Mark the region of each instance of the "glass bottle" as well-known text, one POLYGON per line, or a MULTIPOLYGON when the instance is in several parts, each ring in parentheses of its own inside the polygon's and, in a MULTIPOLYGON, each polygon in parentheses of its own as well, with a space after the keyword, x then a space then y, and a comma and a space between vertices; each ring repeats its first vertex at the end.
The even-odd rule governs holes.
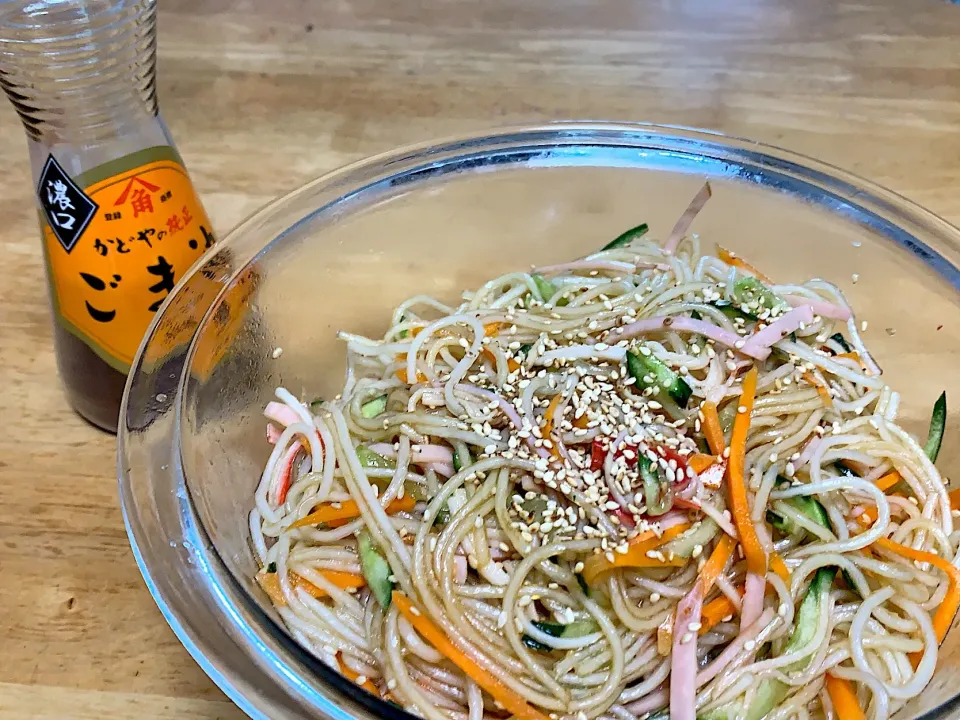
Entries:
POLYGON ((213 241, 212 229, 159 111, 156 93, 156 0, 0 0, 0 83, 16 109, 26 132, 54 323, 54 336, 58 367, 70 403, 87 421, 114 432, 126 375, 143 334, 168 292, 213 241))

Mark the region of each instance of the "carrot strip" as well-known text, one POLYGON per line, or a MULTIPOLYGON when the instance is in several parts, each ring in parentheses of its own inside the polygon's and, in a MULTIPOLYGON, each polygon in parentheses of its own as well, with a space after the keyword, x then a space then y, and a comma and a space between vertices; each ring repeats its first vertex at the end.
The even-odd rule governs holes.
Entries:
POLYGON ((779 553, 773 552, 770 556, 770 566, 774 573, 790 588, 792 576, 789 570, 779 553))
POLYGON ((662 545, 690 528, 689 524, 685 523, 668 528, 658 538, 652 529, 639 534, 629 542, 628 551, 623 554, 613 551, 613 562, 604 554, 596 554, 589 557, 584 563, 583 577, 588 584, 592 584, 601 575, 614 569, 628 567, 632 568, 643 567, 680 567, 688 562, 687 558, 660 559, 656 557, 649 557, 647 553, 655 550, 662 545))
MULTIPOLYGON (((319 574, 338 588, 343 589, 360 588, 365 586, 366 582, 363 576, 348 572, 333 570, 320 570, 319 574)), ((315 585, 296 573, 291 573, 294 578, 296 586, 302 588, 315 598, 319 599, 328 596, 328 593, 323 589, 315 585)))
POLYGON ((847 352, 845 353, 841 353, 834 356, 833 355, 834 359, 842 358, 855 360, 857 362, 862 366, 863 366, 862 360, 858 353, 854 352, 847 352))
POLYGON ((717 256, 724 262, 730 266, 746 272, 761 281, 767 284, 773 284, 772 280, 749 263, 738 256, 734 253, 717 244, 717 256))
POLYGON ((716 404, 709 401, 702 403, 701 410, 703 417, 702 429, 711 453, 717 456, 721 456, 725 447, 724 437, 720 422, 716 404))
MULTIPOLYGON (((877 480, 875 483, 878 488, 885 493, 903 479, 897 471, 892 471, 877 480)), ((856 519, 859 524, 865 528, 871 526, 876 520, 878 516, 878 512, 876 506, 872 506, 865 509, 856 519)), ((899 492, 892 495, 902 496, 899 492)))
MULTIPOLYGON (((407 370, 405 366, 398 368, 395 372, 395 376, 403 382, 408 383, 410 382, 408 376, 407 370)), ((416 371, 416 382, 425 382, 427 379, 426 375, 419 370, 416 371)), ((405 362, 407 357, 407 353, 403 353, 396 355, 395 360, 399 362, 405 362)), ((417 331, 415 328, 414 335, 415 335, 417 331)))
POLYGON ((831 700, 836 717, 846 720, 865 720, 865 715, 860 705, 852 685, 848 680, 827 673, 825 680, 826 687, 831 700))
MULTIPOLYGON (((342 660, 342 653, 338 652, 336 655, 339 667, 340 673, 350 680, 356 683, 361 676, 345 665, 342 660)), ((365 677, 363 682, 358 684, 372 694, 379 696, 380 694, 378 689, 374 683, 365 677)))
MULTIPOLYGON (((354 499, 339 503, 331 503, 322 505, 311 513, 290 525, 291 529, 320 524, 328 524, 332 522, 352 519, 360 515, 359 507, 354 499)), ((416 503, 412 497, 405 495, 404 497, 393 500, 384 510, 389 514, 395 514, 402 511, 409 511, 413 509, 416 503)))
POLYGON ((948 496, 950 503, 951 509, 956 510, 960 510, 960 488, 948 492, 948 496))
POLYGON ((706 597, 728 562, 736 545, 736 541, 728 535, 724 534, 700 571, 699 581, 702 587, 703 597, 706 597))
MULTIPOLYGON (((275 605, 282 607, 286 606, 287 602, 282 590, 278 573, 262 570, 255 575, 258 583, 275 605)), ((320 570, 320 574, 335 585, 342 589, 363 587, 366 583, 362 576, 342 571, 320 570)), ((290 571, 289 576, 295 588, 301 588, 317 599, 327 597, 327 592, 296 573, 290 571)))
POLYGON ((764 577, 767 570, 767 556, 758 538, 750 516, 750 512, 743 472, 745 447, 755 396, 758 372, 754 366, 744 378, 736 417, 733 425, 727 474, 731 509, 746 559, 748 571, 764 577))
POLYGON ((855 519, 861 527, 868 528, 876 521, 878 514, 876 507, 869 507, 864 509, 860 515, 855 519))
POLYGON ((281 607, 286 606, 287 602, 281 588, 278 573, 261 570, 255 577, 258 584, 271 600, 274 605, 281 607))
POLYGON ((562 393, 557 393, 552 398, 544 414, 545 421, 541 431, 541 436, 546 439, 553 431, 555 420, 554 416, 562 398, 562 393))
POLYGON ((501 322, 493 322, 488 324, 484 325, 484 333, 485 337, 493 336, 498 334, 500 327, 504 324, 501 322))
MULTIPOLYGON (((406 368, 400 368, 396 370, 395 374, 398 379, 405 383, 409 383, 408 375, 406 368)), ((418 370, 416 374, 416 382, 424 382, 427 380, 427 376, 418 370)))
POLYGON ((687 459, 688 465, 699 475, 705 470, 715 464, 720 459, 716 456, 700 453, 691 454, 687 459))
POLYGON ((731 616, 736 614, 737 610, 732 601, 723 594, 715 599, 705 604, 701 611, 701 627, 699 631, 700 635, 704 634, 721 622, 723 618, 731 616))
POLYGON ((546 716, 526 702, 523 697, 492 675, 470 656, 452 643, 438 626, 422 614, 407 596, 395 590, 392 595, 392 600, 400 612, 421 636, 469 677, 519 720, 549 720, 546 716))
POLYGON ((893 471, 886 474, 877 480, 875 484, 882 492, 886 492, 900 481, 903 477, 897 471, 893 471))
POLYGON ((578 417, 573 420, 573 426, 579 429, 588 429, 589 419, 586 413, 585 413, 579 417, 578 417))
POLYGON ((833 407, 833 401, 828 388, 818 377, 811 372, 807 371, 802 374, 803 379, 816 388, 818 394, 821 398, 825 407, 833 407))
MULTIPOLYGON (((930 564, 946 574, 948 579, 948 590, 941 604, 935 611, 932 622, 938 641, 942 642, 953 621, 960 604, 960 570, 947 560, 933 553, 914 549, 894 542, 886 538, 879 538, 873 545, 911 560, 930 564)), ((911 654, 911 659, 916 666, 923 654, 918 652, 911 654)))
MULTIPOLYGON (((507 368, 509 373, 513 373, 520 369, 521 365, 518 361, 513 358, 507 357, 507 368)), ((485 347, 482 350, 482 354, 490 360, 492 364, 496 367, 496 357, 491 350, 485 347)))

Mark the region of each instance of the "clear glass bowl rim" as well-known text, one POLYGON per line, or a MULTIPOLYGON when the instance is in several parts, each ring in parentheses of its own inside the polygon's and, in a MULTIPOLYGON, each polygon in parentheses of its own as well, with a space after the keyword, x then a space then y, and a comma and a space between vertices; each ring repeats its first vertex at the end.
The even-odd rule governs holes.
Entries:
MULTIPOLYGON (((702 129, 668 125, 584 121, 498 128, 407 146, 372 156, 327 173, 260 208, 237 226, 195 264, 170 295, 145 336, 133 364, 121 408, 118 438, 118 479, 122 513, 134 555, 152 597, 180 641, 207 674, 244 712, 255 718, 302 717, 305 710, 336 718, 410 718, 406 713, 365 693, 356 693, 354 685, 306 653, 262 612, 226 570, 204 531, 186 493, 176 503, 181 532, 161 539, 149 538, 143 512, 157 510, 140 506, 133 486, 152 481, 146 472, 129 461, 135 434, 150 433, 128 423, 132 412, 143 411, 130 405, 130 395, 145 352, 166 309, 202 267, 228 249, 240 261, 234 269, 234 277, 273 243, 281 241, 286 231, 263 238, 262 226, 296 208, 301 200, 334 191, 336 196, 310 213, 319 213, 347 200, 361 198, 364 191, 384 181, 442 167, 465 158, 532 147, 543 149, 577 145, 646 148, 748 164, 793 178, 819 196, 828 196, 860 210, 875 228, 934 268, 953 287, 960 291, 960 231, 947 221, 895 192, 822 161, 778 147, 702 129), (154 548, 168 544, 182 543, 206 588, 201 589, 210 613, 220 622, 214 626, 190 618, 191 611, 199 609, 178 594, 175 584, 154 572, 154 548), (216 654, 212 647, 225 641, 243 652, 230 657, 216 654), (916 237, 935 238, 935 248, 916 237), (315 673, 315 677, 302 677, 303 670, 315 673), (267 630, 266 641, 256 630, 267 630)), ((172 492, 184 489, 177 448, 184 384, 181 377, 176 395, 165 400, 157 416, 173 418, 168 431, 143 442, 167 455, 166 478, 172 492)), ((960 705, 959 693, 917 720, 938 720, 949 717, 960 705)))

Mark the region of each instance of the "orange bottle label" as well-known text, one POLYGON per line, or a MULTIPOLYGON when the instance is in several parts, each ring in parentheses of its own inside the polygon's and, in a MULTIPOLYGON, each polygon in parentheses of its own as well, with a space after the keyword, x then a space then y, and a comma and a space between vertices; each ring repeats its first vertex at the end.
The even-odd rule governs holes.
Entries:
MULTIPOLYGON (((41 176, 38 192, 43 218, 44 243, 54 306, 62 322, 116 369, 127 372, 145 331, 165 298, 192 265, 214 242, 211 224, 178 157, 169 148, 155 148, 132 156, 139 159, 156 158, 117 172, 116 161, 85 176, 109 174, 84 185, 82 174, 75 183, 51 157, 41 176)), ((185 328, 184 342, 189 339, 189 328, 185 328)))

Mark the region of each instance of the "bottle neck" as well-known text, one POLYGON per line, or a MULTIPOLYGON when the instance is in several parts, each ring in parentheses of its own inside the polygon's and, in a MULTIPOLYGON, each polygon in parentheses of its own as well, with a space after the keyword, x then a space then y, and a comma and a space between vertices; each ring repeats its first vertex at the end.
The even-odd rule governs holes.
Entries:
POLYGON ((143 126, 153 124, 158 112, 156 92, 156 0, 6 0, 0 4, 0 83, 20 116, 29 139, 42 145, 81 148, 108 145, 116 139, 137 134, 143 126))

